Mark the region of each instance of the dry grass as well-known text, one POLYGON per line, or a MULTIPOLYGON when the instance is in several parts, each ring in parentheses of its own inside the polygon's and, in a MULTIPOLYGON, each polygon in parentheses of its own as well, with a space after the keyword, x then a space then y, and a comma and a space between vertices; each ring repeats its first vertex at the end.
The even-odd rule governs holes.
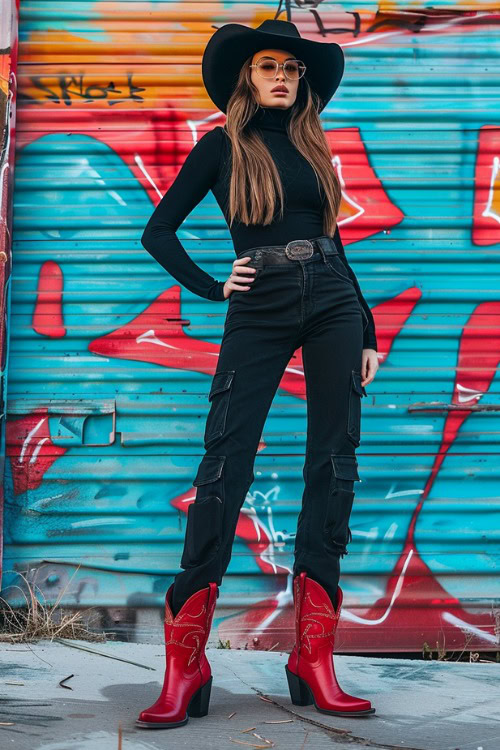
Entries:
POLYGON ((16 643, 36 641, 43 639, 63 638, 102 642, 107 640, 105 635, 88 629, 92 622, 92 608, 71 613, 65 613, 60 606, 61 601, 80 565, 59 595, 53 605, 48 605, 42 601, 43 594, 35 583, 30 583, 22 573, 17 574, 25 581, 26 591, 19 586, 13 586, 21 592, 26 601, 26 606, 14 609, 4 598, 0 596, 0 642, 16 643))
MULTIPOLYGON (((467 650, 468 646, 474 638, 476 634, 466 631, 465 629, 461 629, 465 639, 464 647, 455 659, 456 650, 449 652, 445 647, 445 637, 443 632, 443 645, 436 641, 436 661, 443 661, 454 662, 466 661, 470 663, 476 662, 493 663, 500 663, 500 651, 493 652, 493 651, 482 652, 467 650)), ((423 660, 434 660, 434 651, 427 642, 423 642, 422 655, 423 660)), ((499 633, 495 627, 495 633, 500 644, 499 633)), ((495 621, 497 621, 498 610, 494 610, 495 621)))

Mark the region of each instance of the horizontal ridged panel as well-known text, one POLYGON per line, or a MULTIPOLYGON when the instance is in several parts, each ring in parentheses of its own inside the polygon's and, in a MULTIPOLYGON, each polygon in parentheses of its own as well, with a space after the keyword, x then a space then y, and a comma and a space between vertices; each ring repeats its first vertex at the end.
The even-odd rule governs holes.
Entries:
MULTIPOLYGON (((122 3, 109 9, 97 3, 64 3, 22 3, 9 380, 6 553, 9 569, 31 566, 46 597, 53 600, 74 574, 65 599, 69 604, 140 607, 159 606, 180 560, 192 483, 200 457, 214 357, 208 366, 206 354, 220 343, 227 304, 208 302, 180 287, 144 250, 138 238, 155 204, 171 183, 196 139, 223 120, 204 92, 199 61, 214 28, 231 21, 254 26, 276 12, 274 4, 122 3), (149 309, 162 294, 178 322, 168 327, 149 309), (49 306, 39 292, 45 282, 60 289, 49 306)), ((324 3, 316 8, 291 9, 302 36, 343 44, 347 70, 337 94, 321 116, 342 179, 343 197, 339 218, 342 240, 377 323, 380 368, 363 401, 362 438, 349 554, 341 563, 346 612, 342 645, 355 650, 417 650, 446 636, 446 647, 475 648, 497 647, 491 605, 500 596, 499 559, 498 435, 500 430, 498 364, 500 248, 497 163, 499 151, 496 21, 487 4, 397 7, 324 3)), ((293 633, 289 571, 301 498, 306 429, 305 385, 297 352, 271 406, 244 511, 254 513, 269 547, 257 555, 249 538, 238 532, 219 601, 218 635, 235 645, 290 646, 293 633)), ((218 279, 227 278, 233 256, 229 232, 210 192, 179 229, 178 236, 193 259, 218 279)))

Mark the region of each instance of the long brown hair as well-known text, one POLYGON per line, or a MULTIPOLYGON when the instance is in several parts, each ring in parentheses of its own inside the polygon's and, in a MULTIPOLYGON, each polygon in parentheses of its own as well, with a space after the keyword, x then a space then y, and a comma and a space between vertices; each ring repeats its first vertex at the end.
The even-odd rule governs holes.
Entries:
MULTIPOLYGON (((283 215, 284 203, 283 190, 278 170, 266 145, 257 132, 245 128, 248 122, 259 109, 257 98, 258 92, 251 80, 250 57, 241 68, 237 83, 228 103, 226 121, 224 128, 231 141, 232 165, 229 200, 229 217, 231 225, 235 219, 245 224, 268 224, 272 222, 278 197, 280 201, 280 219, 283 215)), ((299 81, 296 100, 292 106, 287 128, 290 140, 312 167, 324 196, 323 231, 326 236, 334 236, 341 199, 341 186, 332 164, 330 149, 318 113, 321 101, 304 76, 299 81)))

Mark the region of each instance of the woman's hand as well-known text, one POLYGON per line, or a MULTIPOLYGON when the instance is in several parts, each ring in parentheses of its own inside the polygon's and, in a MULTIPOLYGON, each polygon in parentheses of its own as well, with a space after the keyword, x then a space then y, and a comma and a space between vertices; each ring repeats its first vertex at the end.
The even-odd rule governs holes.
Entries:
POLYGON ((250 288, 253 281, 256 269, 252 267, 248 267, 246 264, 251 260, 250 256, 234 259, 232 272, 228 279, 224 285, 224 296, 226 300, 233 291, 246 291, 250 288))
POLYGON ((362 386, 365 386, 372 382, 379 367, 377 351, 370 348, 362 350, 362 367, 361 365, 362 386))

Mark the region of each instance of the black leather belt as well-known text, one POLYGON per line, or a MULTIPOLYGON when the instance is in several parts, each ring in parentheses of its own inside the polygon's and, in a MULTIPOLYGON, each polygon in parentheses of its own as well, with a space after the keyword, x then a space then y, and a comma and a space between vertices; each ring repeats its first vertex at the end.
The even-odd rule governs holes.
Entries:
POLYGON ((339 254, 333 239, 327 236, 323 236, 318 238, 293 240, 284 245, 262 246, 249 249, 238 254, 237 258, 249 256, 263 265, 272 264, 290 264, 301 260, 305 260, 312 257, 315 252, 328 255, 332 255, 339 254))

